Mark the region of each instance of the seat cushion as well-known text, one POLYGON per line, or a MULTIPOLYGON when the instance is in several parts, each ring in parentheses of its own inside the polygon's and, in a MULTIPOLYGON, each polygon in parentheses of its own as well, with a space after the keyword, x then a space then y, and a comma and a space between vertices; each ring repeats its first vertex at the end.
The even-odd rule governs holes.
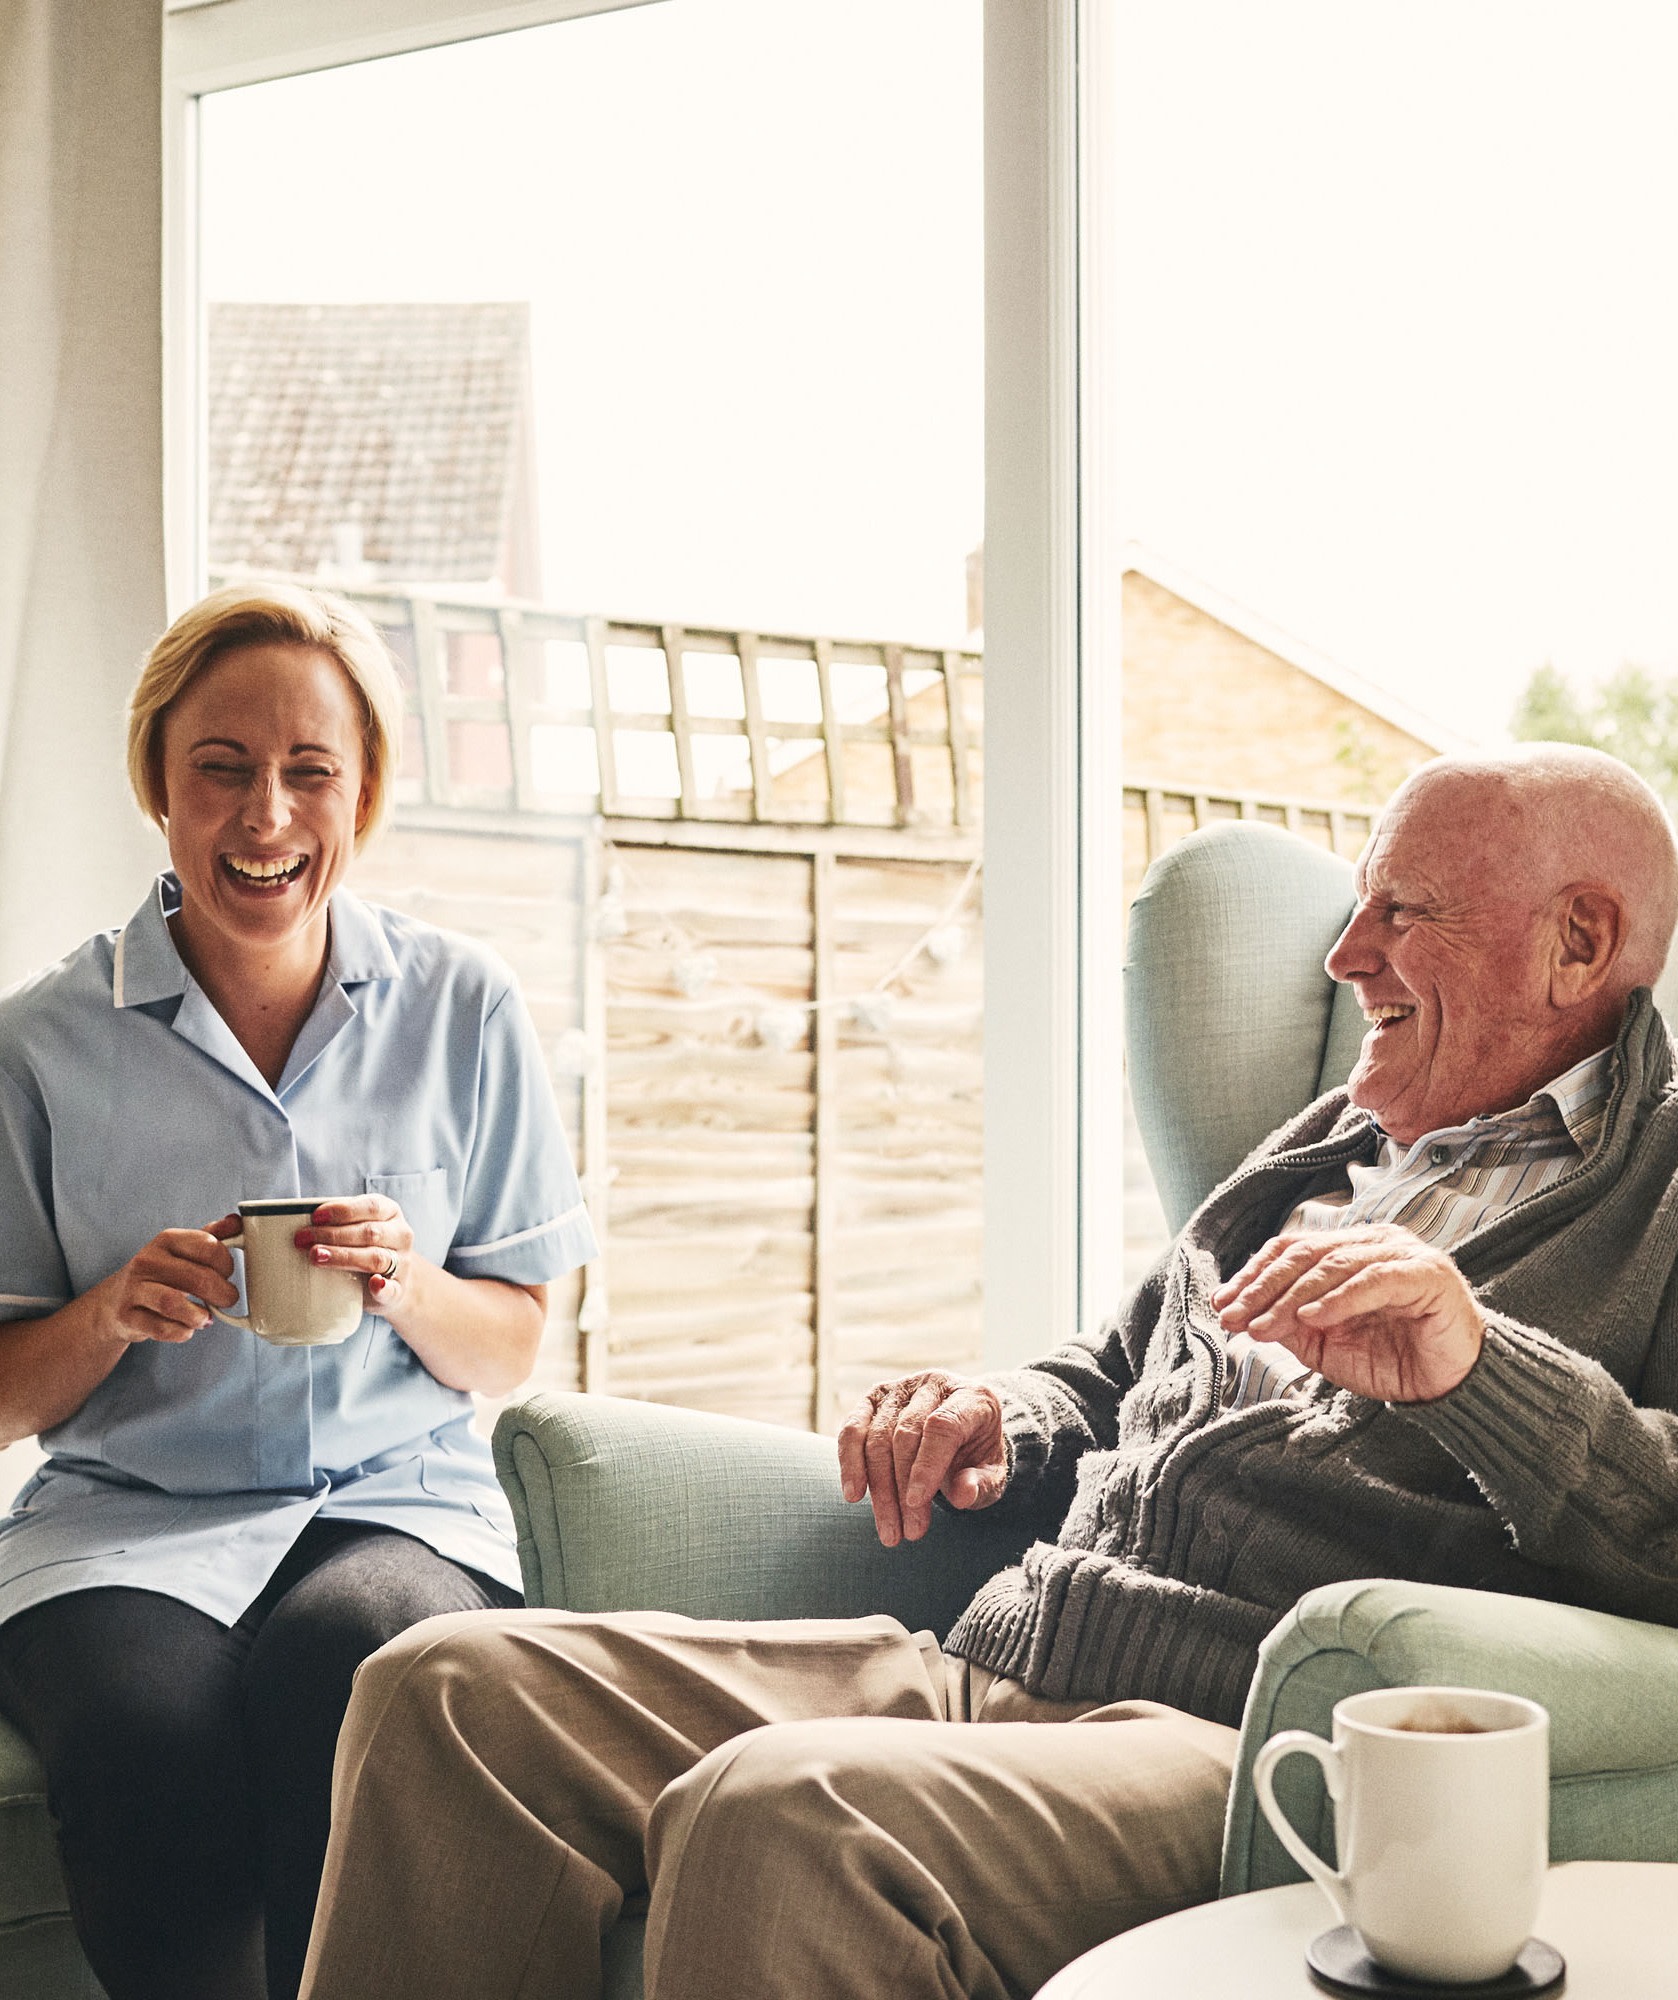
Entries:
POLYGON ((12 1726, 0 1718, 0 1927, 67 1912, 67 1899, 46 1806, 44 1774, 32 1748, 12 1726))
POLYGON ((36 1919, 27 1923, 0 1927, 0 2000, 108 2000, 107 1994, 86 1961, 68 1915, 36 1919))

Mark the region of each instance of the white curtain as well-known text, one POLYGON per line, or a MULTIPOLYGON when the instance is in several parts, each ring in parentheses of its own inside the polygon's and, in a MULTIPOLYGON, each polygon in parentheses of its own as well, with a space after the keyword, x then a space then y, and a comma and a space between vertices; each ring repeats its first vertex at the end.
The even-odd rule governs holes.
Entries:
POLYGON ((164 606, 161 462, 161 0, 0 0, 0 987, 59 956, 92 931, 121 923, 138 901, 162 849, 131 803, 123 773, 123 708, 139 657, 162 627, 164 606))

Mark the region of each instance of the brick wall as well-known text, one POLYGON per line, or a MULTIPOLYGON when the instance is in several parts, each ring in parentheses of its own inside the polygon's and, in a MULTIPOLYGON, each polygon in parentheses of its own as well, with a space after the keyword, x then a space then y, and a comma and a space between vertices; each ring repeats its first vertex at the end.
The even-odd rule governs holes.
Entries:
POLYGON ((1124 577, 1124 752, 1128 779, 1320 801, 1329 804, 1371 804, 1385 799, 1434 749, 1133 570, 1124 577))

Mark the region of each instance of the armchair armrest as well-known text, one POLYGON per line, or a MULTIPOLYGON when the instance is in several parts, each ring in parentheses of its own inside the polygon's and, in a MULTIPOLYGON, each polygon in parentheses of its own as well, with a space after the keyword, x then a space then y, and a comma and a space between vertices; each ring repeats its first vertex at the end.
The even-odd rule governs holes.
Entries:
POLYGON ((946 1633, 981 1581, 1019 1559, 1025 1531, 987 1516, 937 1512, 925 1539, 887 1551, 875 1536, 870 1508, 842 1501, 833 1440, 751 1421, 602 1396, 549 1393, 507 1407, 492 1439, 498 1473, 514 1512, 527 1601, 577 1610, 665 1609, 703 1617, 774 1618, 890 1614, 912 1628, 946 1633))
MULTIPOLYGON (((1414 1684, 1479 1686, 1524 1695, 1551 1713, 1551 1857, 1558 1861, 1584 1858, 1678 1861, 1678 1630, 1547 1601, 1465 1589, 1391 1581, 1351 1581, 1309 1592, 1266 1639, 1246 1709, 1225 1837, 1222 1894, 1303 1879, 1259 1812, 1250 1780, 1258 1746, 1283 1728, 1305 1728, 1328 1738, 1335 1701, 1368 1688, 1414 1684)), ((1332 1813, 1314 1766, 1303 1758, 1286 1760, 1276 1778, 1278 1797, 1319 1852, 1332 1856, 1332 1813)))

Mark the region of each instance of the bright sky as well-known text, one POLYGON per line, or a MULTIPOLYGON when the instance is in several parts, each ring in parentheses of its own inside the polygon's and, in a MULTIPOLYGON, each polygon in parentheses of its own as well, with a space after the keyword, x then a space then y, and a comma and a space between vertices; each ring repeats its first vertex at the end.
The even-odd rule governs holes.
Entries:
POLYGON ((769 0, 678 0, 224 94, 204 104, 203 288, 208 299, 531 300, 546 598, 571 611, 958 644, 965 631, 965 556, 983 537, 981 17, 975 0, 856 0, 820 7, 769 0))
POLYGON ((1531 669, 1544 660, 1594 675, 1628 658, 1678 670, 1678 119, 1678 9, 1652 0, 1115 0, 1119 13, 1120 144, 1127 244, 1119 369, 1126 511, 1131 533, 1325 653, 1477 734, 1499 731, 1531 669))
MULTIPOLYGON (((1591 675, 1629 658, 1678 670, 1678 289, 1669 213, 1678 184, 1678 9, 1642 0, 1097 0, 1117 9, 1122 304, 1116 350, 1125 531, 1348 667, 1473 733, 1497 734, 1530 670, 1545 659, 1591 675)), ((570 609, 949 641, 963 630, 963 559, 982 534, 981 143, 979 0, 671 0, 666 4, 230 94, 206 103, 205 291, 210 298, 530 298, 533 308, 547 597, 570 609)))

